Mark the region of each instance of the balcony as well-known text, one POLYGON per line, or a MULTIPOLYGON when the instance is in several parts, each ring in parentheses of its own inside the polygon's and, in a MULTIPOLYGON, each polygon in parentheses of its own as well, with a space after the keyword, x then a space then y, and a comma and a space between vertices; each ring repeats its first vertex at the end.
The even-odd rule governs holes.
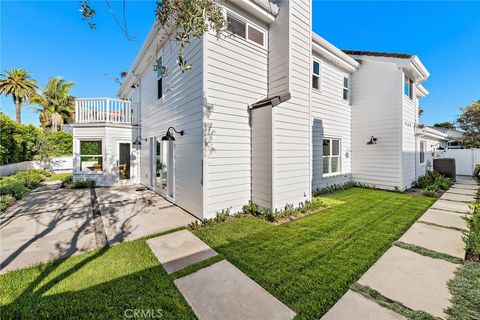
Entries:
POLYGON ((136 124, 136 113, 132 105, 131 101, 111 98, 78 98, 75 103, 75 124, 92 124, 103 123, 126 124, 136 124))

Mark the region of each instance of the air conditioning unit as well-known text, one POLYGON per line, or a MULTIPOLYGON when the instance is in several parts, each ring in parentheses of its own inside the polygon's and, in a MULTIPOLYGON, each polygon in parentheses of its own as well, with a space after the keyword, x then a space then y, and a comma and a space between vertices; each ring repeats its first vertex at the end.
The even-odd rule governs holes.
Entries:
POLYGON ((445 176, 453 179, 456 180, 456 170, 455 159, 453 158, 436 158, 438 159, 433 159, 433 167, 434 171, 436 171, 445 176))

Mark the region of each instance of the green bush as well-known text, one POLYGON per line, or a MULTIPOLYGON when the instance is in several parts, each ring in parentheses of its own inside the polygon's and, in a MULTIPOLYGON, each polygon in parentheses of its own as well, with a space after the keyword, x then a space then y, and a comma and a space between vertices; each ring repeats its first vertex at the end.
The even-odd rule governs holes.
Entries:
POLYGON ((13 204, 16 200, 12 195, 8 194, 0 196, 0 212, 3 212, 9 205, 13 204))
POLYGON ((51 146, 51 152, 50 156, 61 156, 72 155, 73 151, 73 137, 72 135, 62 131, 58 131, 53 133, 47 134, 46 140, 51 146))
POLYGON ((343 184, 336 184, 323 188, 317 188, 312 194, 314 197, 328 194, 339 191, 347 190, 355 187, 366 188, 370 189, 371 187, 367 185, 361 183, 350 181, 343 184))
POLYGON ((32 125, 25 125, 19 124, 11 119, 5 113, 0 113, 0 142, 1 140, 0 149, 0 164, 13 163, 24 161, 30 161, 36 153, 36 144, 38 136, 42 134, 42 130, 32 125))
POLYGON ((470 259, 478 261, 480 260, 480 197, 480 189, 479 189, 476 202, 475 202, 470 205, 473 210, 473 214, 464 218, 467 222, 469 230, 464 236, 463 239, 466 245, 466 249, 467 255, 470 259))
POLYGON ((0 196, 9 195, 17 199, 23 198, 29 191, 38 187, 45 178, 50 175, 50 172, 45 170, 32 169, 26 171, 18 172, 12 175, 5 177, 0 180, 0 196))
POLYGON ((93 180, 83 179, 79 179, 81 180, 76 180, 73 184, 71 188, 76 189, 93 188, 96 186, 96 182, 93 180))
POLYGON ((26 194, 28 194, 30 190, 26 187, 24 185, 22 181, 18 180, 11 176, 3 178, 0 182, 0 196, 9 195, 13 196, 14 198, 19 199, 23 198, 26 194))
POLYGON ((447 190, 454 184, 453 180, 449 178, 445 177, 439 173, 435 171, 427 171, 425 175, 419 178, 414 182, 414 186, 423 189, 428 189, 437 191, 438 189, 447 190))
POLYGON ((61 187, 64 188, 73 188, 73 175, 69 175, 61 179, 61 187))

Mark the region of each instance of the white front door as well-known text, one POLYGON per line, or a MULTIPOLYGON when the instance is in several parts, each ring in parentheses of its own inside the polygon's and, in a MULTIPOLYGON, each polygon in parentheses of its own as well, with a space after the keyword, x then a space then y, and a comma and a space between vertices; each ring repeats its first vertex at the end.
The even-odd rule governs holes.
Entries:
POLYGON ((152 176, 154 177, 153 186, 156 191, 161 194, 174 200, 174 141, 162 141, 158 137, 155 141, 153 148, 154 159, 153 167, 154 173, 152 176))

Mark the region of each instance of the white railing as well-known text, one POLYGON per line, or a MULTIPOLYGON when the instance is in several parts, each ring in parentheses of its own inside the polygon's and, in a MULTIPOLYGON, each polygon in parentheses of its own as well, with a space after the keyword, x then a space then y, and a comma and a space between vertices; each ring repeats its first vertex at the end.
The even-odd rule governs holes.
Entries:
POLYGON ((76 99, 75 106, 75 123, 115 123, 132 124, 133 116, 133 111, 131 101, 111 98, 82 98, 76 99))

